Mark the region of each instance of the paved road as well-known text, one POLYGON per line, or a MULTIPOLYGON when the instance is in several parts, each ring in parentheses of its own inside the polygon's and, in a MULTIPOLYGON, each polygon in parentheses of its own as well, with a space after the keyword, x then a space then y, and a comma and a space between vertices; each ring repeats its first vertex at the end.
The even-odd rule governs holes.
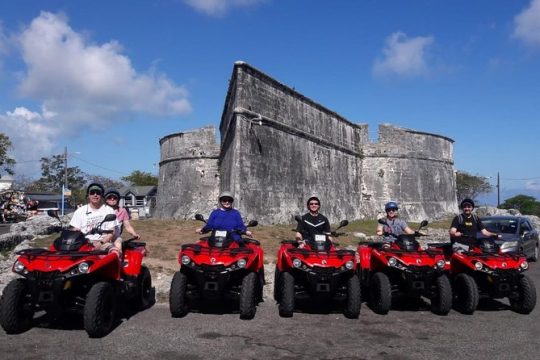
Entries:
MULTIPOLYGON (((293 318, 286 319, 278 317, 277 308, 272 300, 268 299, 259 306, 255 320, 241 321, 236 314, 209 314, 191 313, 181 319, 171 319, 167 305, 158 305, 122 321, 112 333, 101 339, 90 339, 77 323, 61 329, 42 324, 23 334, 8 336, 0 329, 0 352, 2 359, 94 359, 98 358, 151 359, 390 359, 532 359, 540 357, 540 304, 530 315, 520 315, 509 310, 505 302, 493 302, 481 303, 481 307, 471 317, 452 311, 445 317, 435 316, 425 308, 394 309, 387 315, 376 315, 364 304, 359 320, 346 319, 340 313, 322 314, 295 313, 293 318)), ((540 285, 540 265, 534 264, 528 274, 540 285)))
POLYGON ((0 223, 0 235, 4 234, 9 232, 9 227, 10 229, 11 224, 8 224, 0 223))

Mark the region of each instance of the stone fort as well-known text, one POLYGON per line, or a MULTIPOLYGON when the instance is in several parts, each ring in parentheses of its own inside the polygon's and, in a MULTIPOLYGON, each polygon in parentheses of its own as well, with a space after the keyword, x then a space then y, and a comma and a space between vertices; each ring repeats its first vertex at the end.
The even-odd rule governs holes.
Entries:
POLYGON ((244 62, 235 62, 220 122, 221 144, 216 143, 215 127, 206 127, 196 130, 168 135, 160 139, 160 161, 158 194, 154 216, 158 218, 188 219, 198 212, 206 216, 217 206, 217 198, 220 191, 229 190, 235 195, 235 207, 242 213, 244 220, 257 219, 261 224, 292 223, 294 215, 306 213, 306 199, 314 194, 321 199, 321 211, 333 223, 346 219, 374 218, 384 210, 384 203, 393 199, 400 203, 400 215, 407 220, 433 219, 457 211, 455 172, 453 166, 453 140, 445 136, 396 127, 386 124, 379 125, 377 141, 369 141, 367 125, 353 123, 244 62))

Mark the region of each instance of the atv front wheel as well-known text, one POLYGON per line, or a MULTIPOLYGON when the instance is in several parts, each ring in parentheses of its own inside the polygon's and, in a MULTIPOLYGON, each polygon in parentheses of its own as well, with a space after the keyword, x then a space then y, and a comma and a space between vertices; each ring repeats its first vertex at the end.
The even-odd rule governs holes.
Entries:
POLYGON ((372 277, 370 281, 369 290, 369 304, 373 311, 378 314, 387 314, 390 309, 391 305, 392 298, 391 285, 387 275, 381 272, 376 272, 372 277))
POLYGON ((348 279, 347 286, 347 299, 346 306, 344 310, 344 314, 346 318, 354 319, 358 318, 360 313, 361 307, 361 288, 360 283, 358 277, 355 275, 348 279))
POLYGON ((83 316, 84 320, 84 327, 90 337, 96 338, 98 337, 102 337, 109 333, 112 329, 115 318, 116 310, 116 300, 114 294, 114 288, 109 282, 99 282, 94 284, 88 293, 86 299, 83 316))
POLYGON ((457 275, 454 281, 453 288, 453 304, 456 309, 460 312, 464 314, 473 314, 476 309, 478 305, 479 299, 479 294, 476 282, 472 277, 466 274, 462 273, 457 275))
POLYGON ((255 298, 257 286, 257 273, 251 272, 243 278, 242 283, 240 294, 240 302, 239 306, 240 310, 240 318, 246 320, 252 319, 255 315, 256 309, 256 303, 255 298))
POLYGON ((279 308, 279 315, 282 317, 292 317, 294 312, 295 304, 295 280, 293 276, 288 272, 282 272, 280 276, 279 285, 280 283, 280 300, 278 310, 279 308))
POLYGON ((441 275, 436 279, 434 293, 431 299, 431 311, 436 314, 441 315, 446 315, 450 312, 452 305, 452 289, 450 281, 446 275, 441 275))
POLYGON ((277 302, 281 301, 280 300, 280 293, 279 295, 280 285, 279 283, 280 279, 280 272, 276 265, 275 269, 274 278, 274 293, 273 291, 274 300, 277 302))
POLYGON ((14 334, 21 333, 30 329, 34 313, 34 309, 30 297, 30 295, 26 289, 26 279, 15 279, 8 284, 5 288, 2 296, 0 300, 0 323, 3 329, 9 334, 14 334))
POLYGON ((171 285, 169 297, 169 302, 170 312, 173 317, 182 317, 186 315, 188 311, 188 308, 186 298, 187 276, 181 272, 175 272, 171 285))
POLYGON ((138 277, 137 302, 137 306, 139 310, 143 310, 149 308, 153 302, 152 295, 152 282, 151 275, 149 269, 145 266, 141 266, 141 272, 138 277))
POLYGON ((535 308, 536 302, 536 293, 535 286, 532 280, 528 276, 524 275, 519 279, 518 290, 519 292, 518 297, 509 299, 512 310, 518 313, 523 314, 528 314, 535 308))

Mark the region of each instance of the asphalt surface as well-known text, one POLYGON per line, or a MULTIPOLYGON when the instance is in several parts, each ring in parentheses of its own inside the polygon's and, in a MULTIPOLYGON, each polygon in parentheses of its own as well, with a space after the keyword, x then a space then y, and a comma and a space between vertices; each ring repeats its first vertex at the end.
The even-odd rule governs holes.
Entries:
MULTIPOLYGON (((430 359, 532 359, 540 357, 540 310, 538 305, 529 316, 512 312, 505 301, 484 301, 473 315, 464 315, 452 310, 448 316, 438 316, 431 313, 426 304, 416 304, 406 308, 394 307, 388 315, 376 315, 363 303, 360 318, 356 320, 346 319, 341 313, 295 313, 292 318, 280 318, 274 300, 266 299, 258 308, 255 318, 248 321, 240 320, 237 314, 189 313, 185 318, 171 318, 167 304, 159 304, 125 319, 108 335, 100 339, 89 339, 79 322, 57 326, 38 321, 33 329, 18 335, 7 335, 0 329, 0 358, 5 359, 187 359, 430 359)), ((540 264, 532 264, 528 274, 536 284, 540 284, 540 264)))
POLYGON ((10 228, 11 224, 8 224, 0 223, 0 235, 2 235, 8 233, 10 228))

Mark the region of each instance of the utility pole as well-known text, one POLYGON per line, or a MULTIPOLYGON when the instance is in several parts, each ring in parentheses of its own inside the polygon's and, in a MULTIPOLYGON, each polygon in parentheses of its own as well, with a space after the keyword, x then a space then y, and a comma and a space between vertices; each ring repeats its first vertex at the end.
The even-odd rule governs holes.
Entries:
POLYGON ((62 196, 61 213, 62 217, 64 215, 65 197, 66 190, 68 189, 67 184, 68 175, 67 162, 67 146, 65 146, 64 157, 64 179, 62 187, 62 196))
POLYGON ((499 207, 500 203, 500 179, 499 172, 497 172, 497 207, 499 207))

